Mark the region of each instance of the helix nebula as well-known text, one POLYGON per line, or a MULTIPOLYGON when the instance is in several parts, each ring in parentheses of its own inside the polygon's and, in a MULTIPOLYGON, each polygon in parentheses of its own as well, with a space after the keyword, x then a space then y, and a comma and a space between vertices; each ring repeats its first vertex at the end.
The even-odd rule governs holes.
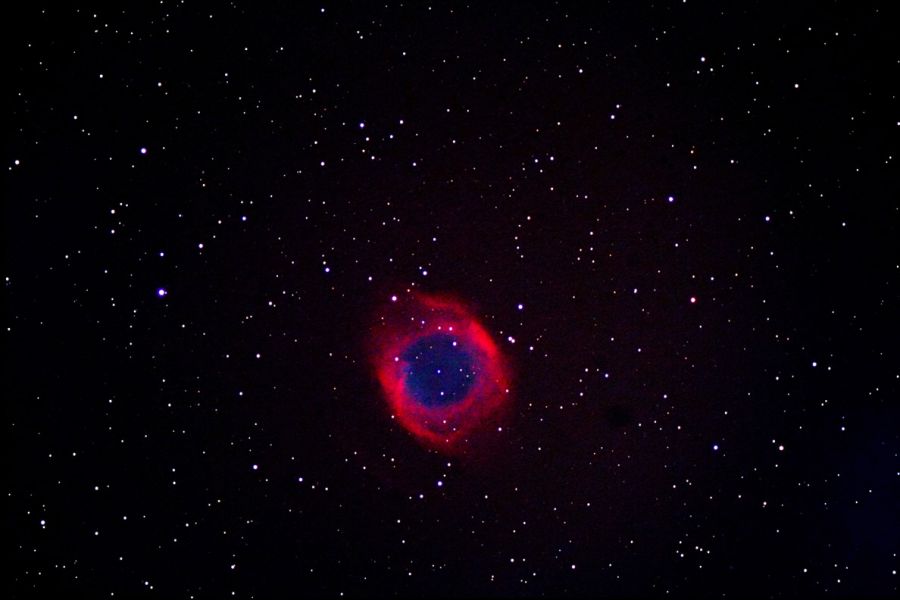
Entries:
POLYGON ((372 332, 371 362, 391 415, 424 445, 446 452, 454 452, 463 448, 471 436, 494 425, 510 398, 509 369, 501 351, 485 328, 468 307, 453 298, 414 292, 401 297, 394 296, 381 313, 372 332))

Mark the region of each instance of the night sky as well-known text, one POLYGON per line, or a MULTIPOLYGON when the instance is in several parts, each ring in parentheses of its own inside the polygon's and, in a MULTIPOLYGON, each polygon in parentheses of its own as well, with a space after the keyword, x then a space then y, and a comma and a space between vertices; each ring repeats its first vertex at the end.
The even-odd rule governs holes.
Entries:
POLYGON ((105 3, 20 3, 6 20, 3 224, 4 579, 8 597, 224 598, 439 596, 468 597, 897 597, 900 580, 900 322, 900 127, 898 18, 889 3, 587 3, 196 3, 162 1, 111 8, 105 3), (474 397, 475 411, 452 447, 420 440, 393 412, 375 365, 386 356, 390 322, 420 323, 414 312, 391 312, 419 297, 452 299, 485 331, 507 377, 483 398, 472 395, 493 367, 445 332, 410 343, 401 360, 411 395, 438 407, 474 397), (450 383, 415 368, 455 368, 450 383))

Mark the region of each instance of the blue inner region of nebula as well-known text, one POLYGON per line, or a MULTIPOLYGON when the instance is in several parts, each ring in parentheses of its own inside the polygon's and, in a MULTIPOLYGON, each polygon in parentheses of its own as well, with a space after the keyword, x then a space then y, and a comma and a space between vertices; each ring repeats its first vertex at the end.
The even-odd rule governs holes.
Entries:
POLYGON ((464 398, 474 383, 476 374, 475 361, 470 353, 466 352, 455 336, 441 333, 424 337, 409 345, 401 357, 406 366, 406 387, 412 397, 421 404, 427 407, 442 407, 458 402, 464 398))

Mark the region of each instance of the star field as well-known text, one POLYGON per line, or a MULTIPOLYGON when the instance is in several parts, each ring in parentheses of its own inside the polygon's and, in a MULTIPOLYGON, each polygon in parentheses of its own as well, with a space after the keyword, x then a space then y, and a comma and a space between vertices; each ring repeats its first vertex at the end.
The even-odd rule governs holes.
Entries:
POLYGON ((25 5, 10 10, 7 40, 3 285, 7 597, 185 598, 372 597, 897 597, 900 471, 898 312, 900 305, 900 220, 897 14, 889 3, 711 3, 680 1, 645 3, 176 3, 25 5), (386 394, 372 358, 401 361, 406 388, 418 403, 439 411, 477 392, 492 345, 503 363, 485 396, 496 403, 445 452, 412 434, 386 394), (458 331, 426 334, 389 357, 373 350, 389 326, 426 327, 401 308, 414 297, 454 298, 492 343, 474 349, 458 331))

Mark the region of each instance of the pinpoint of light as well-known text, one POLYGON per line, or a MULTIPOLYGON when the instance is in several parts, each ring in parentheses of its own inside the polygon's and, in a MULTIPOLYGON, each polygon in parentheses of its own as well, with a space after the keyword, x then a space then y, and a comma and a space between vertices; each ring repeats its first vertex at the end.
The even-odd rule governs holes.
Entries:
POLYGON ((691 304, 695 304, 697 302, 697 298, 693 296, 690 297, 690 302, 691 304))
POLYGON ((672 195, 668 196, 668 201, 669 203, 673 203, 675 199, 674 200, 674 196, 670 196, 672 195))
POLYGON ((164 288, 158 288, 157 292, 157 296, 161 298, 166 296, 168 293, 166 289, 164 288))
POLYGON ((145 147, 141 147, 140 150, 140 154, 145 155, 147 154, 147 148, 145 147))
POLYGON ((359 124, 359 128, 361 129, 365 128, 365 124, 364 122, 360 122, 359 124))
POLYGON ((520 303, 520 304, 517 305, 517 309, 521 311, 522 310, 524 309, 524 305, 520 303))
POLYGON ((719 449, 719 445, 714 443, 712 447, 713 451, 718 451, 719 449))
POLYGON ((398 298, 397 297, 396 295, 392 295, 391 297, 391 301, 394 302, 396 302, 398 298))

